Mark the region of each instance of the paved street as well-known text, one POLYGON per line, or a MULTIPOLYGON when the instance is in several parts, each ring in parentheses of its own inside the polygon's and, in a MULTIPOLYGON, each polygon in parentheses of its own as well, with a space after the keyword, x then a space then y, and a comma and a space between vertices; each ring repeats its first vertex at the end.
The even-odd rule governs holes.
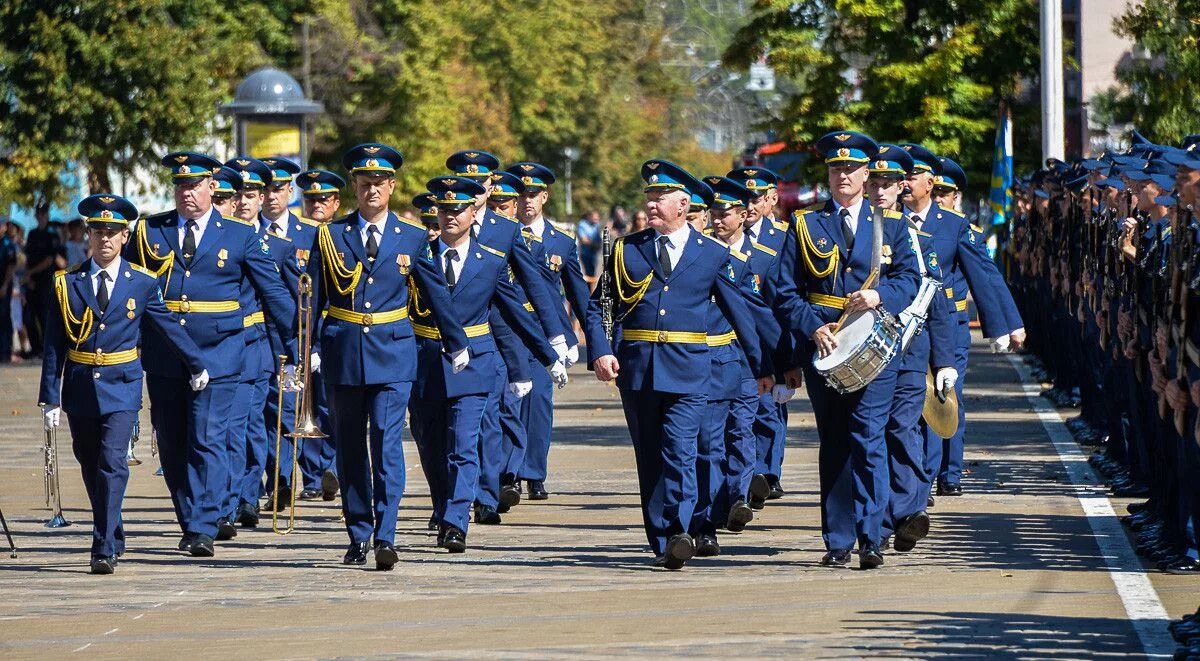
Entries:
MULTIPOLYGON (((679 574, 652 569, 640 523, 633 460, 615 392, 579 370, 559 399, 548 502, 520 504, 499 527, 472 526, 467 555, 448 556, 425 529, 430 505, 414 447, 405 444, 410 476, 397 536, 402 561, 391 574, 339 565, 345 542, 337 508, 325 503, 302 503, 297 533, 281 537, 260 529, 218 545, 216 558, 196 561, 174 551, 179 533, 147 442, 138 447, 145 464, 134 469, 125 508, 129 551, 112 578, 87 575, 89 515, 66 429, 59 434, 64 502, 73 527, 47 531, 42 487, 41 428, 36 402, 36 366, 0 368, 0 502, 21 548, 18 560, 0 556, 0 658, 158 658, 195 650, 207 658, 279 658, 404 656, 525 658, 677 655, 799 658, 973 656, 1060 658, 1142 655, 1145 643, 1126 608, 1136 596, 1176 617, 1195 608, 1200 588, 1193 579, 1151 574, 1152 592, 1120 596, 1113 575, 1145 582, 1122 534, 1111 535, 1113 519, 1086 517, 1079 497, 1103 505, 1102 490, 1071 484, 1071 474, 1090 474, 1078 455, 1065 467, 1008 358, 976 352, 967 382, 969 475, 964 478, 965 497, 938 499, 931 538, 909 555, 889 554, 884 568, 873 572, 823 568, 817 501, 815 428, 807 400, 793 401, 783 500, 772 501, 743 535, 724 535, 722 557, 695 560, 679 574)), ((1143 621, 1143 632, 1162 631, 1167 621, 1143 621)), ((1112 501, 1119 514, 1128 501, 1112 501)))

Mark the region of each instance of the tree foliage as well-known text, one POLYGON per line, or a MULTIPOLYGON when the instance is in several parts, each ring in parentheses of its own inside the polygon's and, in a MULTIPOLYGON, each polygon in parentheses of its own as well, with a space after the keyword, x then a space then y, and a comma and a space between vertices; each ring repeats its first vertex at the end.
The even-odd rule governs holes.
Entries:
POLYGON ((987 181, 1000 100, 1010 102, 1016 126, 1037 127, 1037 108, 1015 104, 1021 84, 1038 70, 1038 9, 1035 0, 756 0, 751 21, 737 33, 723 60, 731 67, 745 67, 763 57, 793 86, 772 121, 784 137, 804 145, 832 129, 859 129, 885 142, 914 141, 959 160, 977 182, 987 181))

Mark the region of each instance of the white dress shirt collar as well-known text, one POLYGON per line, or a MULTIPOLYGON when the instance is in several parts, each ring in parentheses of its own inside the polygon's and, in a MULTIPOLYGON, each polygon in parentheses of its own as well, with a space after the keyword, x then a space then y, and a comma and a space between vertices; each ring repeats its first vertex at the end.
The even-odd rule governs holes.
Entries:
POLYGON ((91 281, 94 294, 99 292, 99 273, 102 271, 106 273, 108 277, 108 285, 110 296, 121 267, 121 259, 118 255, 106 268, 101 269, 94 259, 90 261, 89 277, 91 281))

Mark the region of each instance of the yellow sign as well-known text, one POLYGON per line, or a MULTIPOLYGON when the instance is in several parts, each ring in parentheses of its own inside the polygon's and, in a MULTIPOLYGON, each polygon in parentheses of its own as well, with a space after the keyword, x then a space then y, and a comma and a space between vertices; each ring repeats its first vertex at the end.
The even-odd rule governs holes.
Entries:
POLYGON ((245 135, 247 151, 250 156, 257 158, 264 158, 284 154, 300 154, 300 132, 298 126, 289 124, 279 124, 255 122, 246 122, 245 127, 245 135))

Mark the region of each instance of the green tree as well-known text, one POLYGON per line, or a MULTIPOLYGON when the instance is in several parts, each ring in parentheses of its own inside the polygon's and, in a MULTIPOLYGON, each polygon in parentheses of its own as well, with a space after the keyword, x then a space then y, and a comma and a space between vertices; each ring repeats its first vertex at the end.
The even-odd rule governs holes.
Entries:
POLYGON ((1197 46, 1200 35, 1200 3, 1195 0, 1148 0, 1142 3, 1132 4, 1114 22, 1115 32, 1134 41, 1143 51, 1117 70, 1118 86, 1111 87, 1092 101, 1099 119, 1107 123, 1132 122, 1145 134, 1160 142, 1176 142, 1186 135, 1200 132, 1200 115, 1196 111, 1195 99, 1200 98, 1200 50, 1197 46))
MULTIPOLYGON (((859 129, 885 142, 918 142, 958 160, 977 182, 987 181, 999 103, 1009 100, 1017 127, 1037 127, 1037 109, 1012 103, 1022 83, 1039 66, 1037 2, 1026 0, 756 0, 750 22, 738 32, 723 59, 729 67, 744 67, 764 57, 790 87, 772 124, 786 139, 806 145, 831 129, 859 129)), ((1018 160, 1027 164, 1038 160, 1032 152, 1018 152, 1018 160)))

